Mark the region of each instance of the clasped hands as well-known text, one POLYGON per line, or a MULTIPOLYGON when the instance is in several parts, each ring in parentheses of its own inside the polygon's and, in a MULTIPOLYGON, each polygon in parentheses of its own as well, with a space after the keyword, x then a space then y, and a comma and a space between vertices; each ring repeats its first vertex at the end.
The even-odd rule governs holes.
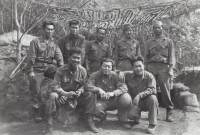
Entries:
POLYGON ((74 96, 78 97, 83 93, 79 90, 75 92, 74 91, 66 92, 65 93, 64 95, 63 95, 58 99, 61 104, 65 104, 65 103, 67 100, 67 98, 72 99, 74 98, 74 96))
POLYGON ((101 97, 101 99, 106 100, 104 99, 108 100, 112 97, 114 97, 114 93, 112 92, 106 92, 100 88, 99 88, 98 92, 101 97))

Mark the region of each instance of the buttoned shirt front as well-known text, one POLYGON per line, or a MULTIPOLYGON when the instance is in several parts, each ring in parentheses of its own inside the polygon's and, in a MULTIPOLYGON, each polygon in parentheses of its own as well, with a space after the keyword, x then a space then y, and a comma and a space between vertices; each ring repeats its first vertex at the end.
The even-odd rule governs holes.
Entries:
POLYGON ((86 59, 88 59, 88 61, 92 63, 95 62, 100 62, 100 60, 104 57, 109 57, 110 59, 111 55, 111 49, 109 45, 102 41, 103 42, 99 42, 95 40, 88 42, 88 44, 86 46, 86 59))
POLYGON ((55 92, 59 93, 65 91, 69 92, 70 91, 74 91, 81 90, 82 92, 84 91, 83 86, 85 83, 87 79, 87 73, 85 68, 80 65, 77 68, 74 73, 70 70, 69 65, 70 64, 67 64, 59 68, 58 69, 54 77, 55 88, 55 92))
POLYGON ((68 63, 69 54, 69 50, 70 50, 75 47, 80 48, 82 51, 82 63, 84 62, 85 52, 85 37, 81 35, 72 36, 71 34, 70 34, 66 36, 61 39, 59 43, 59 46, 63 55, 65 65, 67 63, 68 63))
POLYGON ((141 55, 139 43, 137 40, 133 39, 129 42, 128 43, 125 39, 121 39, 123 40, 120 40, 117 44, 115 52, 115 57, 116 63, 120 60, 131 60, 135 58, 135 56, 137 56, 141 55))
POLYGON ((27 56, 27 67, 31 73, 32 72, 35 70, 42 71, 47 65, 48 64, 52 64, 53 60, 55 59, 57 61, 57 65, 60 66, 64 65, 63 64, 63 57, 61 52, 58 46, 58 44, 56 40, 52 38, 51 38, 47 41, 46 42, 43 36, 40 37, 31 41, 29 49, 27 56))
POLYGON ((99 88, 100 88, 106 92, 114 92, 115 96, 119 96, 120 95, 127 92, 127 87, 123 81, 119 79, 118 74, 112 71, 111 71, 109 75, 104 75, 101 71, 97 71, 92 74, 91 75, 87 82, 85 86, 86 90, 93 92, 97 92, 99 88))
POLYGON ((165 63, 174 67, 175 65, 175 58, 174 45, 171 39, 167 38, 163 36, 162 36, 160 40, 159 41, 155 38, 153 38, 148 41, 147 42, 145 48, 145 53, 144 60, 145 64, 147 64, 153 62, 161 63, 165 63))
POLYGON ((125 70, 124 74, 125 78, 125 82, 128 88, 128 91, 133 99, 139 94, 141 98, 144 98, 149 95, 156 94, 156 82, 154 76, 150 72, 146 71, 144 71, 142 75, 137 75, 133 73, 133 70, 132 72, 128 71, 126 72, 125 70))

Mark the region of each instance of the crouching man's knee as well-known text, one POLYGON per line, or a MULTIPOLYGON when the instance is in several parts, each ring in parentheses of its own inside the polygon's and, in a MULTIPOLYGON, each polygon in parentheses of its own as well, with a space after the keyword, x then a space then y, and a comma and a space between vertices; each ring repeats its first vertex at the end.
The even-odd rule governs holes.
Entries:
POLYGON ((50 94, 48 99, 50 100, 54 100, 58 98, 60 96, 56 93, 54 92, 50 94))
POLYGON ((124 110, 129 110, 131 108, 132 104, 132 100, 131 96, 127 93, 125 93, 123 94, 118 97, 116 103, 117 101, 117 105, 119 109, 124 110))
POLYGON ((147 97, 147 103, 154 104, 158 104, 158 100, 156 96, 157 95, 151 95, 147 97))

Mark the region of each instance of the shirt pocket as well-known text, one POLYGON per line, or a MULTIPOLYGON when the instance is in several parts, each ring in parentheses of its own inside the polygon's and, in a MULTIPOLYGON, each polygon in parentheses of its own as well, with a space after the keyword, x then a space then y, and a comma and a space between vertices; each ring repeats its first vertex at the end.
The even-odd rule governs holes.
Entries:
POLYGON ((162 42, 164 43, 161 43, 160 47, 160 51, 161 55, 168 57, 169 49, 169 45, 168 47, 167 42, 162 42))

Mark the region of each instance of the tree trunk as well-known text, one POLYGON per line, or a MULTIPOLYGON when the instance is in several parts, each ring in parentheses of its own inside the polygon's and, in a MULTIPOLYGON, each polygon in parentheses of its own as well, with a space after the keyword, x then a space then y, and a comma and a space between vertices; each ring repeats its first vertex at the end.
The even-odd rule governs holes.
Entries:
POLYGON ((21 48, 20 33, 20 24, 18 18, 17 2, 17 0, 14 0, 14 8, 15 22, 17 29, 17 43, 16 52, 17 60, 17 64, 19 64, 21 60, 21 48))

